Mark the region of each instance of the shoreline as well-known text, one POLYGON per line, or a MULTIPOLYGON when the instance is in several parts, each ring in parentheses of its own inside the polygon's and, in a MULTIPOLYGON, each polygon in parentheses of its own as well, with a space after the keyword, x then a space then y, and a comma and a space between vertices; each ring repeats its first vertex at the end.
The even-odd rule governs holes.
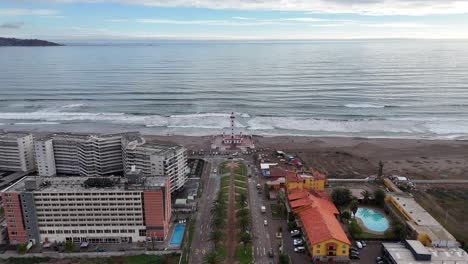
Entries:
MULTIPOLYGON (((364 178, 377 174, 379 161, 384 161, 384 175, 400 175, 415 179, 441 180, 448 179, 468 179, 468 140, 420 139, 344 137, 322 136, 253 136, 257 151, 262 149, 269 154, 276 150, 281 150, 294 155, 301 159, 307 167, 317 169, 333 178, 364 178)), ((190 151, 199 151, 203 149, 206 152, 211 150, 211 142, 212 136, 171 135, 158 135, 141 133, 148 141, 157 141, 183 145, 190 151)), ((138 129, 118 130, 111 129, 95 131, 76 131, 63 129, 33 130, 15 130, 30 132, 36 135, 58 132, 101 133, 118 133, 126 131, 138 131, 138 129)), ((7 131, 16 131, 11 129, 3 129, 7 131)))

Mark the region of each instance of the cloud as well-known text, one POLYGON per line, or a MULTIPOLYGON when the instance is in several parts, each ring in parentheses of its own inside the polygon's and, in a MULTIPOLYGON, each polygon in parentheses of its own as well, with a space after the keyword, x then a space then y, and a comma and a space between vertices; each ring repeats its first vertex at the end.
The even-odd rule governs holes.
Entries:
POLYGON ((230 21, 229 19, 223 20, 186 20, 164 19, 143 18, 139 19, 109 19, 105 22, 120 23, 130 23, 161 24, 188 25, 197 25, 220 26, 251 26, 274 25, 295 25, 299 23, 321 23, 328 22, 351 23, 355 21, 351 20, 329 19, 311 18, 302 18, 304 17, 296 18, 290 18, 268 19, 261 19, 241 17, 233 17, 230 21))
POLYGON ((241 20, 250 20, 253 18, 243 17, 235 16, 237 17, 232 17, 232 19, 241 20))
MULTIPOLYGON (((221 26, 258 26, 265 25, 282 24, 282 21, 268 20, 259 20, 245 21, 223 20, 184 20, 162 19, 137 19, 133 21, 138 23, 157 24, 164 24, 187 25, 198 25, 221 26)), ((122 22, 126 20, 112 20, 115 21, 122 22)))
POLYGON ((2 23, 4 24, 0 24, 0 29, 18 29, 22 27, 24 23, 2 23))
POLYGON ((301 11, 316 13, 348 13, 370 15, 406 15, 415 16, 441 14, 464 14, 468 13, 468 1, 460 0, 42 0, 55 3, 85 2, 104 3, 118 2, 128 4, 164 7, 192 7, 214 9, 255 10, 301 11))
POLYGON ((58 11, 54 10, 46 9, 31 9, 11 8, 0 8, 0 16, 28 16, 32 15, 45 16, 52 16, 58 14, 58 11))
POLYGON ((402 23, 396 22, 394 23, 385 23, 369 24, 365 24, 365 26, 372 27, 391 28, 429 28, 440 27, 436 25, 430 25, 422 23, 402 23))

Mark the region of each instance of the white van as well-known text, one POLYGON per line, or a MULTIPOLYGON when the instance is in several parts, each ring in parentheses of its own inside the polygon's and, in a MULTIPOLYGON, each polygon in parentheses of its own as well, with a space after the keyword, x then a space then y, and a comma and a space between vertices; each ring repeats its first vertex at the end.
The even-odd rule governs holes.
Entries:
POLYGON ((362 242, 356 241, 356 245, 358 249, 362 249, 363 247, 364 246, 360 243, 362 242))

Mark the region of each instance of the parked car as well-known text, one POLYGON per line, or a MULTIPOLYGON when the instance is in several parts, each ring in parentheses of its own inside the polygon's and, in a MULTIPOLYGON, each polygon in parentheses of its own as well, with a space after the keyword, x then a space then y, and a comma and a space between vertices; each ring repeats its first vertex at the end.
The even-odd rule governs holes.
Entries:
POLYGON ((300 234, 301 234, 299 230, 292 230, 291 232, 291 236, 294 237, 300 236, 300 234))
POLYGON ((364 246, 360 243, 362 242, 356 241, 356 245, 358 249, 362 249, 363 247, 364 246))
POLYGON ((268 224, 268 222, 265 218, 264 223, 264 225, 267 226, 268 224))
POLYGON ((357 251, 355 250, 351 250, 350 249, 349 254, 359 255, 361 254, 357 251))
POLYGON ((303 245, 303 240, 301 239, 294 239, 293 242, 294 247, 295 246, 299 246, 303 245))
POLYGON ((294 251, 299 253, 304 252, 305 252, 305 247, 301 246, 297 246, 299 247, 295 247, 294 250, 294 251))
POLYGON ((360 241, 363 247, 366 247, 367 245, 365 241, 363 240, 360 241))
POLYGON ((352 246, 348 248, 351 250, 359 251, 358 250, 358 249, 354 247, 353 248, 352 246))
POLYGON ((350 259, 354 259, 358 260, 361 258, 359 256, 355 255, 350 255, 350 259))
POLYGON ((274 255, 273 250, 274 249, 270 249, 268 252, 268 256, 271 258, 273 258, 274 255))
POLYGON ((377 257, 376 260, 376 262, 383 261, 383 258, 381 257, 377 257))
POLYGON ((378 264, 382 264, 386 263, 382 260, 375 262, 378 264))
POLYGON ((214 169, 213 172, 216 173, 217 173, 217 169, 214 169))

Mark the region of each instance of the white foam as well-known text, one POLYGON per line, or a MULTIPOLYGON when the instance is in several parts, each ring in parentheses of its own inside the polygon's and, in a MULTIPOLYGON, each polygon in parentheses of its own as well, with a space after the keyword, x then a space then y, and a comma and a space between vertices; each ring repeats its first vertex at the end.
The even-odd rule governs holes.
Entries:
POLYGON ((346 104, 345 107, 352 108, 385 108, 385 105, 379 105, 367 103, 362 103, 358 104, 346 104))
POLYGON ((17 125, 58 125, 62 123, 57 122, 17 122, 12 124, 17 125))
POLYGON ((85 106, 86 105, 81 103, 78 103, 74 104, 70 104, 62 106, 62 108, 80 108, 85 106))
MULTIPOLYGON (((468 136, 468 122, 459 121, 467 118, 462 117, 458 120, 455 116, 447 120, 443 118, 408 118, 337 120, 333 119, 320 119, 308 117, 286 117, 264 116, 255 116, 236 119, 235 126, 241 131, 263 135, 275 134, 302 135, 330 135, 374 137, 397 137, 401 136, 408 137, 441 138, 456 139, 468 136)), ((166 116, 160 115, 133 115, 122 113, 110 113, 68 112, 52 111, 48 111, 0 113, 0 119, 4 124, 23 125, 51 125, 81 123, 101 123, 114 124, 120 126, 132 126, 163 129, 171 133, 199 133, 218 134, 230 127, 229 113, 202 113, 166 116)))

